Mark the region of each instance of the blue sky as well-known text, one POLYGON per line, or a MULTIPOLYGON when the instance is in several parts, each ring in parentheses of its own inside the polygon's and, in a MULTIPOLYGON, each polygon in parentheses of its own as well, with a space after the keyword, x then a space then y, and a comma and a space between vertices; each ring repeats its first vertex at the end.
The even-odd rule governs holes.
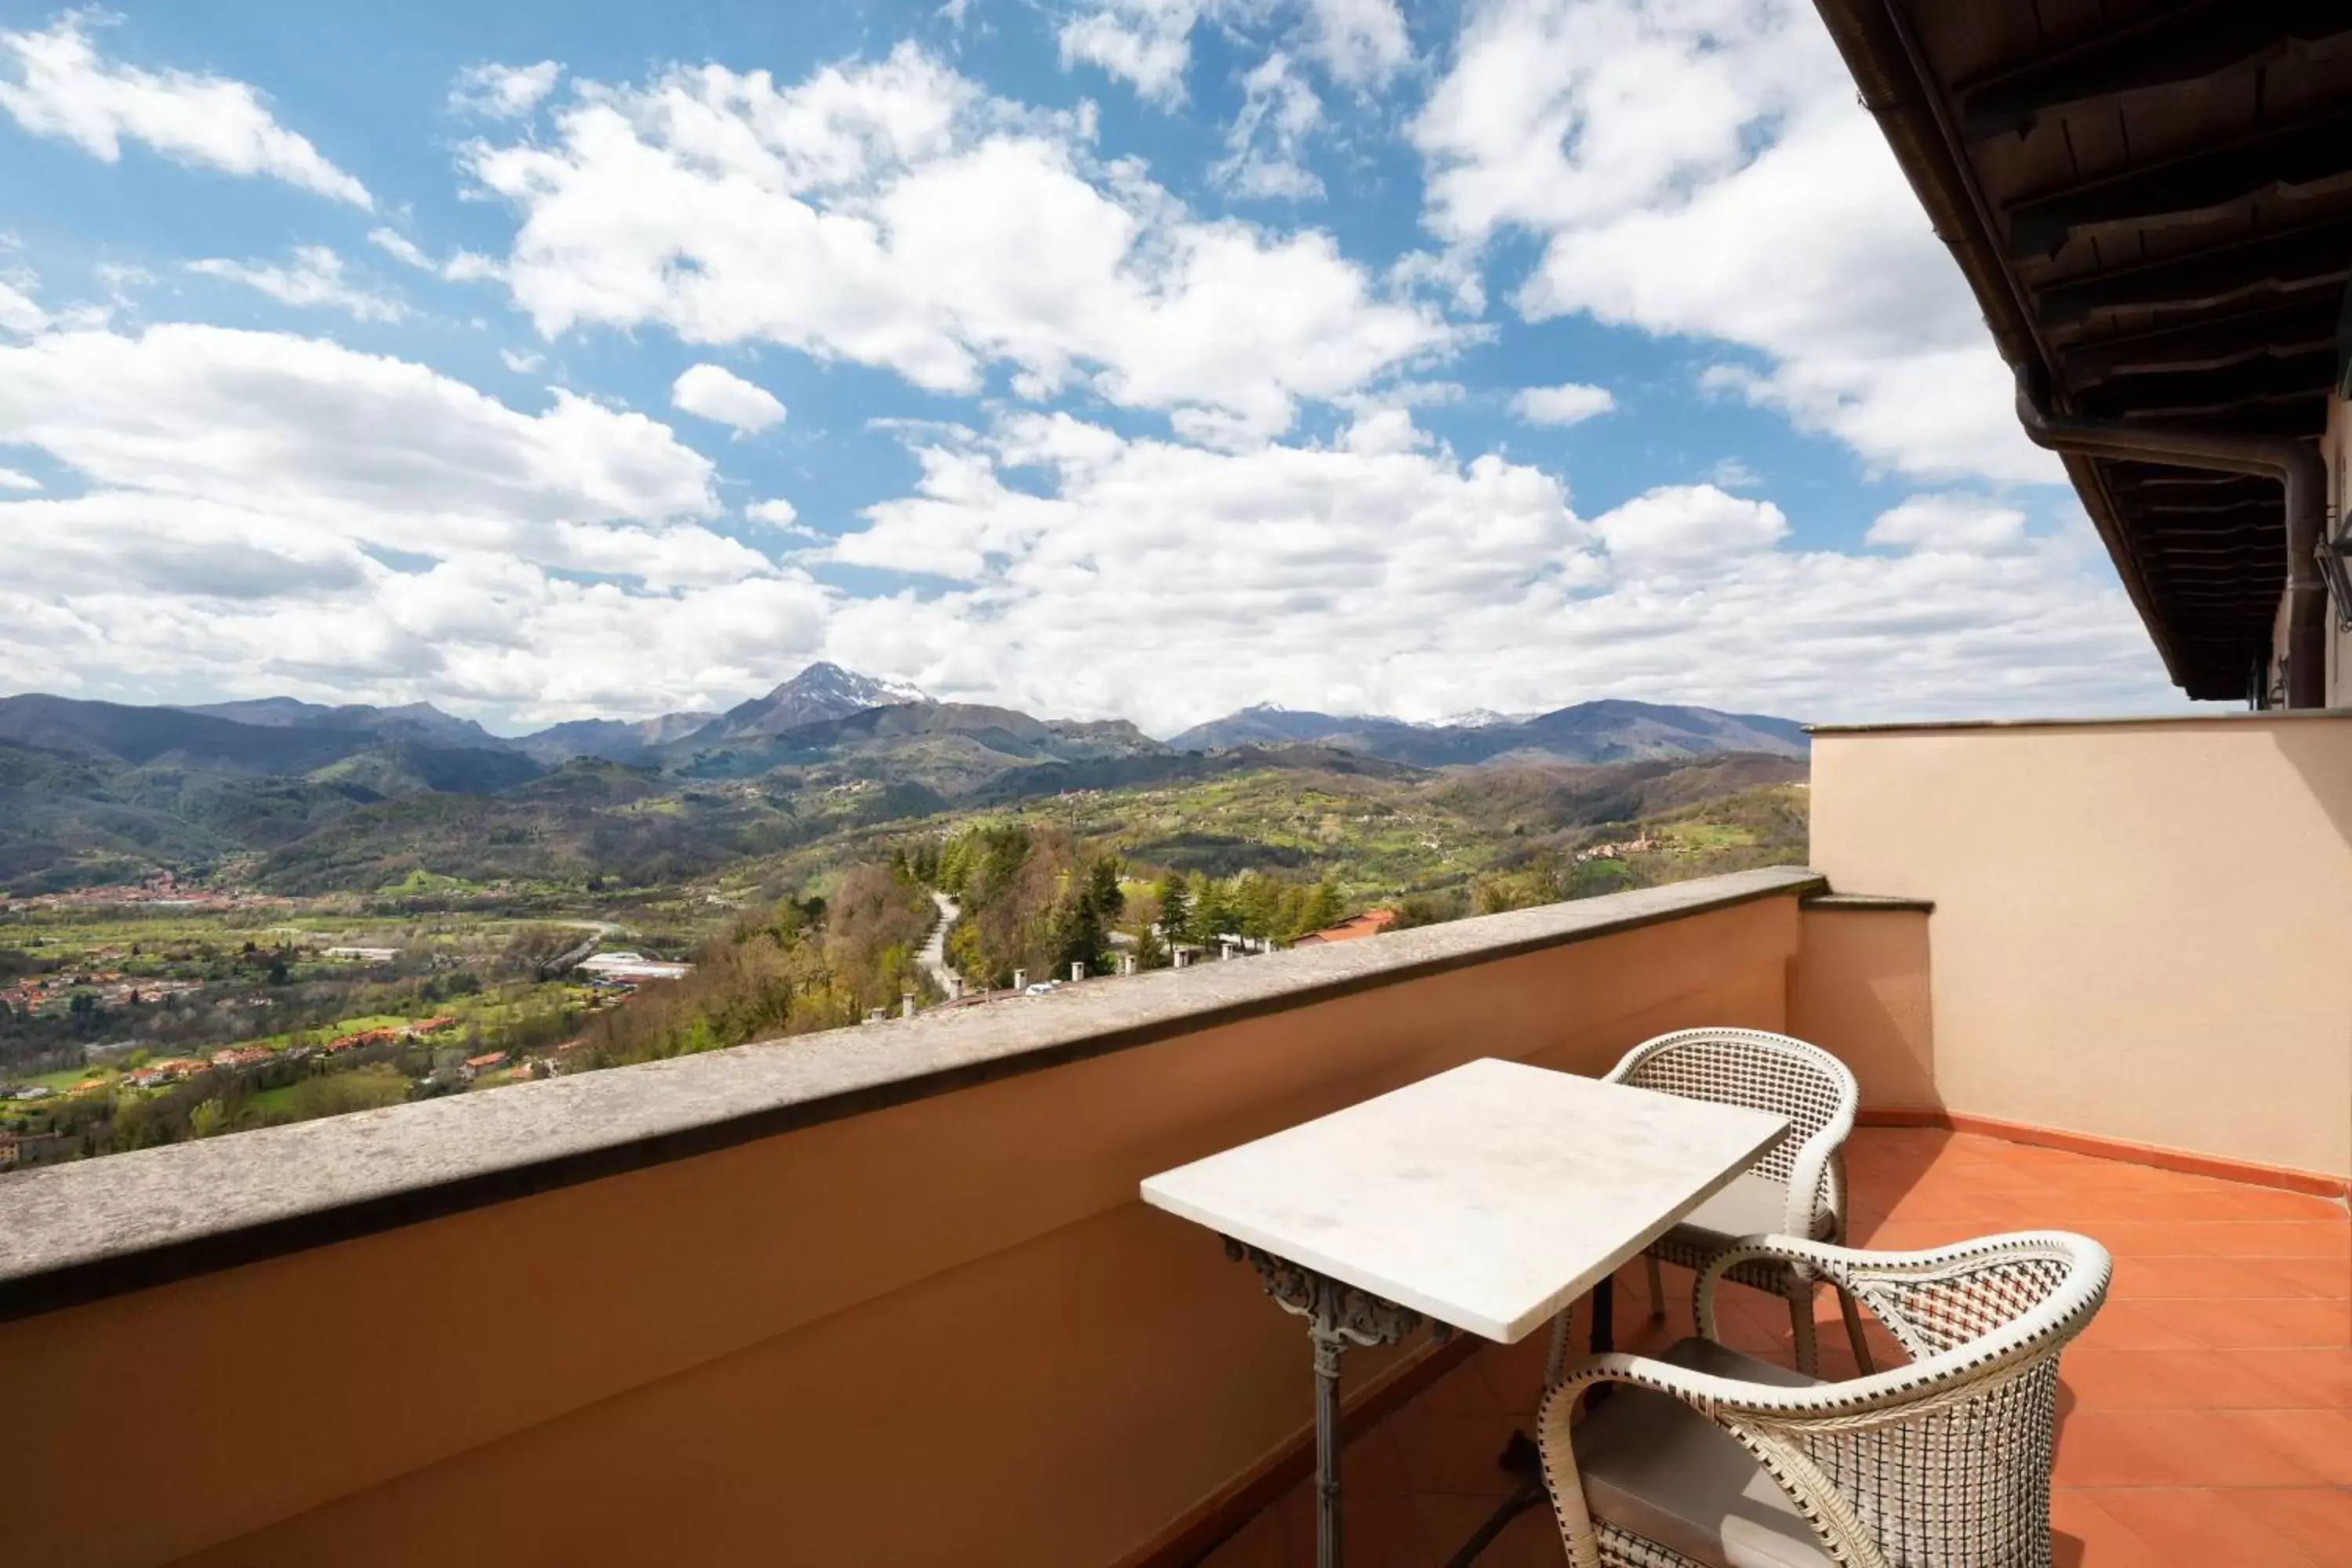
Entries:
POLYGON ((0 3, 0 520, 16 569, 0 587, 0 687, 153 701, 289 692, 322 700, 431 700, 500 727, 730 704, 821 658, 1045 713, 1129 716, 1160 731, 1251 701, 1423 717, 1625 695, 1840 720, 2178 707, 2055 462, 2024 444, 1977 315, 1802 0, 1498 0, 1463 7, 1364 0, 964 0, 963 5, 293 7, 180 2, 98 13, 0 3))

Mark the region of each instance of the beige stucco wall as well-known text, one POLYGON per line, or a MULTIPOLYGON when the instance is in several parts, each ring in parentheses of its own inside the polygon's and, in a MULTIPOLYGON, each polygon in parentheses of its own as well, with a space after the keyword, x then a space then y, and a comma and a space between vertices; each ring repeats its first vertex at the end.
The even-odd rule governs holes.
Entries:
POLYGON ((1790 1032, 1833 1053, 1854 1072, 1865 1109, 1936 1107, 1930 918, 1925 911, 1823 909, 1803 912, 1801 961, 1792 967, 1788 1008, 1790 1032))
MULTIPOLYGON (((2327 1173, 2352 1173, 2352 718, 2264 715, 2138 723, 1825 733, 1813 742, 1811 861, 1842 891, 1932 898, 1926 934, 1932 959, 1932 1101, 1953 1110, 2327 1173)), ((1869 1048, 1898 1062, 1919 1048, 1895 1037, 1869 1048)), ((1808 969, 1832 957, 1808 931, 1808 969)), ((1852 1028, 1862 1006, 1848 996, 1842 1016, 1852 1028)), ((1815 983, 1823 994, 1840 994, 1833 973, 1815 983)))
POLYGON ((1088 1565, 1114 1563, 1279 1449, 1310 1421, 1306 1335, 1204 1232, 1137 1203, 1140 1177, 1486 1054, 1592 1073, 1651 1033, 1707 1021, 1780 1027, 1801 929, 1786 896, 1389 986, 0 1327, 0 1380, 19 1416, 6 1469, 11 1492, 39 1503, 11 1514, 3 1558, 32 1563, 331 1564, 695 1563, 1088 1565))

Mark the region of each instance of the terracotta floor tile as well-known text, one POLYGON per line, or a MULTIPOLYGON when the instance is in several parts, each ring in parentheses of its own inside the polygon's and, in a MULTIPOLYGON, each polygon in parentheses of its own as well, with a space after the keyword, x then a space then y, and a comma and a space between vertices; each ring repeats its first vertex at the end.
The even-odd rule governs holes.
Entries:
POLYGON ((2158 1544, 2171 1561, 2184 1564, 2229 1564, 2232 1568, 2313 1568, 2314 1561, 2292 1538, 2250 1514, 2244 1493, 2210 1489, 2157 1488, 2133 1491, 2111 1491, 2096 1494, 2097 1506, 2142 1540, 2158 1544))
POLYGON ((2265 1266, 2269 1277, 2291 1286, 2294 1293, 2326 1299, 2343 1300, 2352 1296, 2352 1262, 2329 1258, 2268 1259, 2265 1266))
POLYGON ((2300 1396, 2295 1403, 2306 1407, 2352 1409, 2352 1348, 2252 1349, 2221 1352, 2245 1366, 2257 1379, 2294 1388, 2300 1396))
MULTIPOLYGON (((2323 1409, 2252 1409, 2224 1412, 2222 1418, 2228 1426, 2242 1431, 2273 1448, 2288 1453, 2323 1481, 2337 1487, 2352 1487, 2352 1413, 2323 1409)), ((2347 1560, 2352 1560, 2352 1538, 2347 1538, 2347 1560)))
POLYGON ((1504 1408, 1487 1380, 1475 1369, 1475 1359, 1454 1368, 1420 1394, 1416 1402, 1450 1413, 1473 1415, 1492 1414, 1504 1408))
POLYGON ((2077 1409, 2063 1417, 2054 1477, 2057 1484, 2084 1487, 2242 1487, 2318 1484, 2315 1469, 2213 1410, 2179 1409, 2158 1412, 2077 1409))
POLYGON ((2205 1346, 2216 1349, 2352 1347, 2352 1301, 2310 1298, 2256 1298, 2233 1300, 2186 1300, 2165 1303, 2164 1321, 2205 1346))
POLYGON ((2092 1494, 2076 1489, 2058 1489, 2053 1495, 2053 1568, 2169 1568, 2174 1560, 2159 1552, 2098 1506, 2092 1494))
POLYGON ((1515 1479, 1497 1463, 1507 1441, 1520 1425, 1507 1415, 1465 1415, 1424 1408, 1417 1403, 1384 1424, 1382 1430, 1393 1430, 1404 1464, 1408 1483, 1413 1490, 1483 1497, 1501 1495, 1510 1490, 1515 1479))
MULTIPOLYGON (((1398 1489, 1352 1489, 1342 1493, 1342 1542, 1346 1563, 1356 1568, 1431 1568, 1421 1527, 1410 1493, 1398 1489)), ((1286 1562, 1293 1568, 1313 1568, 1316 1562, 1316 1512, 1311 1481, 1287 1494, 1276 1510, 1286 1562)))
POLYGON ((2328 1259, 2352 1259, 2352 1226, 2338 1222, 2248 1220, 2185 1220, 2167 1223, 2179 1247, 2195 1255, 2229 1258, 2305 1258, 2328 1259))
POLYGON ((2215 1260, 2232 1260, 2236 1258, 2352 1258, 2352 1226, 2301 1220, 2111 1220, 2094 1231, 2101 1244, 2117 1258, 2211 1258, 2215 1260))
POLYGON ((2252 1297, 2316 1297, 2324 1294, 2310 1286, 2315 1266, 2326 1268, 2327 1259, 2226 1258, 2193 1257, 2117 1257, 2110 1297, 2122 1300, 2234 1299, 2252 1297))
POLYGON ((2082 1410, 2154 1410, 2192 1408, 2207 1404, 2204 1385, 2196 1380, 2193 1368, 2181 1364, 2179 1351, 2108 1350, 2077 1344, 2063 1352, 2061 1364, 2062 1384, 2082 1410))
POLYGON ((2163 1381, 2178 1394, 2168 1407, 2216 1410, 2310 1407, 2316 1404, 2310 1388, 2279 1371, 2251 1364, 2230 1351, 2199 1349, 2148 1352, 2150 1374, 2163 1381))
POLYGON ((2144 1301, 2117 1299, 2112 1295, 2076 1342, 2078 1347, 2136 1350, 2192 1349, 2202 1347, 2172 1319, 2169 1309, 2177 1303, 2162 1300, 2144 1301))
MULTIPOLYGON (((1548 1568, 1567 1562, 1550 1508, 1540 1503, 1516 1517, 1477 1558, 1477 1568, 1548 1568)), ((1470 1498, 1448 1494, 1419 1494, 1413 1499, 1422 1524, 1423 1547, 1432 1563, 1444 1563, 1487 1521, 1496 1506, 1496 1500, 1470 1498)))
POLYGON ((1552 1510, 1547 1505, 1534 1508, 1514 1519, 1477 1559, 1477 1568, 1557 1568, 1569 1561, 1552 1510))
POLYGON ((1202 1560, 1202 1568, 1288 1568, 1277 1510, 1267 1510, 1202 1560))
POLYGON ((2248 1514, 2299 1546, 2315 1563, 2340 1565, 2352 1561, 2352 1492, 2335 1488, 2264 1490, 2246 1494, 2242 1502, 2248 1514))

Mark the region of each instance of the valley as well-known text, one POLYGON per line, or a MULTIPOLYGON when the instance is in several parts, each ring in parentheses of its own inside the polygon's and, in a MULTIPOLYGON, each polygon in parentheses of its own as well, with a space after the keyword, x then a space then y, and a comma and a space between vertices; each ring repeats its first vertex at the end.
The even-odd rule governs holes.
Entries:
POLYGON ((580 721, 507 738, 429 709, 331 708, 278 700, 152 710, 39 697, 0 699, 0 1162, 43 1163, 820 1029, 1036 978, 1276 946, 1366 909, 1402 927, 1804 858, 1803 731, 1789 721, 1620 701, 1441 726, 1252 709, 1162 742, 1119 721, 1057 721, 922 695, 822 665, 722 714, 580 721))

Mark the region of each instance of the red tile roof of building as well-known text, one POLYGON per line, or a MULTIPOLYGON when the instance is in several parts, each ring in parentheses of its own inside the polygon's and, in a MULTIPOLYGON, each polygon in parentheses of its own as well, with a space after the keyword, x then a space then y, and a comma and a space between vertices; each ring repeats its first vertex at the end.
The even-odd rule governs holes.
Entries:
POLYGON ((1357 940, 1379 934, 1393 923, 1397 917, 1396 911, 1389 909, 1375 909, 1350 917, 1335 925, 1299 938, 1295 945, 1312 945, 1357 940))

